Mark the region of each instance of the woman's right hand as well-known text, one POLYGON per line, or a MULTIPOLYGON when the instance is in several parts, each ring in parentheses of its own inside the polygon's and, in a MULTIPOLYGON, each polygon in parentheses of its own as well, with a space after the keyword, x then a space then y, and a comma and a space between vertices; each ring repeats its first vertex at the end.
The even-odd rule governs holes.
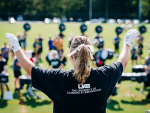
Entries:
POLYGON ((129 45, 131 48, 131 45, 133 42, 138 32, 136 29, 130 29, 126 34, 124 40, 124 44, 129 45))
POLYGON ((5 36, 8 40, 10 44, 12 49, 14 52, 14 53, 20 50, 21 50, 21 48, 19 44, 18 39, 15 35, 9 33, 5 33, 5 36))

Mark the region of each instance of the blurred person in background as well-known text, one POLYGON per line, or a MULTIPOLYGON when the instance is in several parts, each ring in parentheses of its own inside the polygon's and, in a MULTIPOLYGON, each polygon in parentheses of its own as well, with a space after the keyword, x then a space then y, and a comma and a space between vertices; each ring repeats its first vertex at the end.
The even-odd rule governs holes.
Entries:
POLYGON ((93 38, 96 39, 103 38, 97 33, 95 37, 93 38))
POLYGON ((62 48, 59 52, 60 60, 63 64, 65 66, 67 62, 67 59, 64 55, 64 50, 62 48))
POLYGON ((59 37, 63 39, 65 37, 61 31, 59 34, 59 37))
POLYGON ((17 33, 17 37, 19 42, 19 44, 22 48, 22 40, 21 33, 17 33))
POLYGON ((53 42, 53 44, 57 51, 61 50, 63 46, 63 39, 58 35, 57 35, 53 42))
MULTIPOLYGON (((40 57, 43 51, 43 41, 44 39, 40 33, 38 38, 39 39, 39 43, 41 46, 40 51, 39 49, 40 53, 40 57)), ((41 58, 41 56, 39 60, 42 61, 41 58)))
POLYGON ((63 67, 64 66, 62 61, 58 58, 57 57, 57 53, 58 55, 57 51, 54 50, 52 54, 52 58, 50 60, 47 55, 46 59, 49 64, 49 68, 51 69, 52 68, 58 69, 62 69, 63 67), (52 67, 51 68, 51 66, 52 66, 52 67))
POLYGON ((10 54, 11 52, 11 66, 13 66, 14 59, 15 55, 12 49, 11 48, 10 54))
POLYGON ((143 49, 142 39, 139 39, 138 42, 138 64, 140 64, 142 59, 143 49))
POLYGON ((119 35, 118 35, 114 37, 113 41, 115 49, 115 54, 117 54, 118 53, 119 55, 119 46, 121 38, 120 40, 119 35))
POLYGON ((53 45, 53 40, 51 39, 51 35, 49 35, 48 46, 49 46, 49 50, 52 50, 54 48, 53 45))
POLYGON ((20 81, 19 76, 21 76, 21 66, 17 58, 15 58, 13 66, 14 75, 15 79, 15 91, 20 90, 20 81))
POLYGON ((35 42, 33 45, 36 58, 36 65, 38 65, 41 55, 42 49, 41 50, 42 46, 42 45, 38 38, 37 39, 36 37, 35 42))
POLYGON ((99 48, 99 47, 102 47, 103 49, 104 41, 103 38, 101 36, 99 36, 99 34, 96 35, 93 41, 93 44, 96 45, 97 47, 99 48), (100 46, 98 47, 98 46, 100 46))
MULTIPOLYGON (((4 75, 6 74, 7 70, 7 65, 6 60, 7 59, 3 58, 2 54, 0 54, 0 74, 4 75)), ((4 96, 4 94, 3 85, 4 84, 0 83, 1 93, 1 100, 4 96)), ((7 83, 5 83, 7 91, 9 91, 9 87, 8 87, 7 83)), ((2 75, 0 75, 0 76, 1 76, 2 75)))
POLYGON ((1 53, 4 59, 5 57, 6 61, 6 66, 9 58, 9 53, 11 50, 9 46, 8 47, 6 42, 5 42, 3 47, 1 49, 1 53))
POLYGON ((27 31, 24 31, 23 35, 22 36, 21 42, 22 42, 23 49, 26 50, 27 42, 26 40, 27 36, 27 31))
POLYGON ((69 44, 69 48, 70 46, 72 41, 74 36, 73 37, 73 33, 70 33, 70 37, 68 38, 69 44))
POLYGON ((147 74, 147 79, 148 77, 147 81, 145 81, 142 89, 141 90, 141 91, 144 95, 144 91, 146 87, 150 86, 150 49, 149 51, 149 56, 145 58, 145 64, 143 64, 147 66, 147 69, 146 67, 145 71, 147 74))
POLYGON ((136 45, 134 45, 131 51, 131 56, 132 54, 131 58, 132 62, 132 67, 134 64, 135 61, 137 66, 138 65, 137 58, 137 56, 136 45))
POLYGON ((142 43, 144 39, 144 38, 140 32, 139 36, 137 36, 137 41, 141 40, 142 43))

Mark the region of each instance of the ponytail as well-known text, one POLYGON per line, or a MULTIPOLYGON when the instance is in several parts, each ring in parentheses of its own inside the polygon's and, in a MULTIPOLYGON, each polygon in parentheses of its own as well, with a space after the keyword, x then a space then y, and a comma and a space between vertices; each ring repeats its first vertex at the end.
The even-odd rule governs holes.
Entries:
MULTIPOLYGON (((86 47, 84 46, 82 46, 80 50, 80 51, 77 52, 73 54, 73 56, 75 59, 74 67, 74 71, 73 75, 80 85, 85 83, 87 78, 90 76, 90 54, 86 47)), ((70 50, 72 51, 81 44, 90 45, 91 45, 91 44, 87 37, 81 36, 77 37, 75 37, 72 42, 71 47, 70 45, 70 50)))

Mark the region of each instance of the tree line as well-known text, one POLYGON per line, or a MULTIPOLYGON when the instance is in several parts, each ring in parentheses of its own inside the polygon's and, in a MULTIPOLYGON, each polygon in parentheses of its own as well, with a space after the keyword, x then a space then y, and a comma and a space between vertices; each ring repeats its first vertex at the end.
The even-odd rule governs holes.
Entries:
MULTIPOLYGON (((45 17, 49 18, 58 17, 60 18, 65 17, 69 18, 71 17, 75 19, 73 20, 77 20, 77 18, 82 18, 84 21, 89 19, 89 0, 0 0, 0 18, 4 19, 2 20, 7 20, 8 18, 8 16, 12 16, 16 18, 19 15, 23 15, 24 19, 27 20, 44 20, 45 17)), ((108 18, 112 18, 116 19, 120 18, 137 19, 138 17, 139 4, 139 0, 92 0, 92 18, 97 18, 101 17, 108 18)), ((150 17, 150 0, 142 0, 142 19, 149 19, 150 17)))

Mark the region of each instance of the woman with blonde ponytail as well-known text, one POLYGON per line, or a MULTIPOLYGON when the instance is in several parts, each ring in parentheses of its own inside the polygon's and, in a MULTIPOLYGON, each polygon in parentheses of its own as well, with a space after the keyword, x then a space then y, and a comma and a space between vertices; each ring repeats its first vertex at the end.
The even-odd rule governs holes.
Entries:
POLYGON ((5 34, 6 38, 8 39, 13 50, 16 55, 19 62, 23 68, 32 78, 32 86, 46 94, 53 102, 54 104, 53 113, 105 113, 106 111, 107 100, 111 94, 117 82, 125 69, 129 59, 130 55, 130 47, 133 42, 134 38, 136 37, 137 31, 136 29, 130 29, 126 34, 124 40, 123 48, 117 62, 110 65, 106 65, 95 69, 90 67, 90 59, 93 59, 93 55, 94 49, 88 37, 82 36, 78 36, 73 38, 70 48, 70 52, 67 57, 71 57, 72 63, 74 68, 71 70, 67 71, 60 69, 45 69, 38 67, 34 66, 34 64, 26 57, 22 51, 16 36, 12 34, 8 33, 5 34))

